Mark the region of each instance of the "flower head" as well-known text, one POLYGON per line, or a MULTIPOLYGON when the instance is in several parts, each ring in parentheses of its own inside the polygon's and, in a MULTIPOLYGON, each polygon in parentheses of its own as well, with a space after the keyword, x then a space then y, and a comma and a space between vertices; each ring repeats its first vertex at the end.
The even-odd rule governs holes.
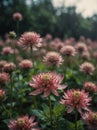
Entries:
POLYGON ((97 92, 97 87, 94 83, 90 82, 85 82, 84 85, 84 89, 88 92, 92 93, 97 92))
POLYGON ((2 49, 2 53, 1 51, 2 55, 14 54, 13 53, 13 49, 10 47, 5 47, 2 49))
POLYGON ((53 66, 53 65, 58 67, 62 64, 63 60, 60 54, 56 52, 48 52, 44 58, 43 60, 46 65, 49 66, 53 66))
POLYGON ((22 21, 23 17, 21 13, 17 12, 13 14, 13 19, 16 21, 22 21))
POLYGON ((77 44, 76 44, 75 48, 77 51, 77 52, 81 53, 87 51, 87 47, 85 43, 81 43, 81 42, 77 44))
POLYGON ((91 111, 87 113, 82 116, 83 120, 84 121, 87 126, 88 124, 88 126, 90 130, 94 129, 92 130, 97 130, 97 112, 93 112, 91 111))
POLYGON ((40 35, 34 32, 26 32, 22 34, 18 42, 19 45, 25 48, 32 47, 39 47, 41 44, 41 40, 40 35))
POLYGON ((2 89, 0 89, 0 101, 3 101, 5 98, 5 91, 2 89))
POLYGON ((65 45, 67 46, 62 47, 60 51, 62 55, 67 56, 74 56, 75 55, 75 51, 74 47, 70 45, 65 45))
POLYGON ((22 69, 29 69, 33 67, 33 65, 32 61, 25 59, 26 60, 22 60, 19 64, 19 67, 22 69))
POLYGON ((7 63, 3 66, 3 70, 6 72, 11 72, 15 70, 16 69, 16 65, 12 62, 8 63, 7 63))
POLYGON ((60 103, 66 106, 68 106, 69 110, 68 108, 68 113, 70 113, 75 109, 80 113, 82 113, 82 110, 86 110, 89 111, 88 106, 90 105, 91 97, 88 96, 88 92, 87 94, 84 90, 78 90, 70 89, 72 90, 67 90, 66 94, 65 92, 63 98, 64 99, 61 99, 60 103))
POLYGON ((92 66, 94 65, 88 62, 84 62, 81 66, 80 64, 80 71, 81 71, 86 74, 92 74, 94 72, 95 68, 96 67, 92 66))
POLYGON ((10 130, 41 130, 39 129, 34 127, 37 125, 37 122, 34 122, 35 118, 34 116, 30 117, 30 119, 27 115, 25 116, 19 117, 15 120, 10 120, 10 124, 8 126, 10 130))
POLYGON ((81 57, 86 60, 89 60, 90 59, 90 55, 88 51, 86 51, 82 53, 81 57))
POLYGON ((8 73, 3 72, 1 73, 0 74, 0 84, 4 84, 10 81, 10 77, 8 73))
POLYGON ((33 88, 37 90, 35 90, 30 94, 33 95, 38 95, 42 93, 44 93, 44 97, 46 97, 50 95, 52 93, 57 96, 58 96, 57 88, 58 89, 62 89, 66 88, 66 85, 60 85, 63 79, 63 76, 59 75, 55 74, 57 73, 53 73, 47 72, 49 73, 41 73, 37 75, 32 77, 32 81, 28 84, 33 88))
POLYGON ((97 58, 97 52, 94 52, 93 56, 96 60, 97 58))
POLYGON ((0 68, 2 68, 7 62, 5 60, 1 60, 0 63, 0 68))
POLYGON ((15 39, 16 37, 16 33, 14 31, 10 31, 12 32, 9 32, 9 38, 11 39, 15 39))

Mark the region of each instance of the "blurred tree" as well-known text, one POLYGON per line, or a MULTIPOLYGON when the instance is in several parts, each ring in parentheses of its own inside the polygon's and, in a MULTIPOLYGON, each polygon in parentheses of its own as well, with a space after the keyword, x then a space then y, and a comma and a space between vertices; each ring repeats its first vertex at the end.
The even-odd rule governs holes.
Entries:
POLYGON ((53 36, 54 37, 58 37, 62 38, 71 37, 71 36, 76 38, 77 39, 81 36, 79 35, 84 35, 85 37, 89 37, 95 39, 96 39, 97 32, 96 28, 97 24, 97 17, 96 15, 91 18, 84 18, 79 14, 76 13, 76 8, 74 7, 70 7, 66 8, 63 4, 61 8, 55 8, 52 3, 52 0, 32 0, 27 6, 27 1, 25 0, 0 0, 0 35, 2 35, 2 36, 6 33, 12 30, 15 30, 16 32, 16 23, 17 22, 13 21, 12 16, 14 12, 18 12, 22 13, 23 17, 23 21, 21 22, 20 23, 20 34, 24 32, 25 31, 31 31, 31 30, 35 31, 39 33, 43 36, 47 34, 47 33, 51 33, 53 36))

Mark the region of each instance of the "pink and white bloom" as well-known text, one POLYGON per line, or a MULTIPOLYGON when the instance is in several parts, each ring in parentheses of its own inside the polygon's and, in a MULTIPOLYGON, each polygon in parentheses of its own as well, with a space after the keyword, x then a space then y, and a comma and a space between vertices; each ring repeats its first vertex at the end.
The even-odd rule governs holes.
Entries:
POLYGON ((29 48, 30 47, 31 48, 36 47, 40 47, 41 45, 42 38, 41 40, 40 35, 35 32, 26 32, 22 34, 18 42, 18 45, 24 48, 29 48))
POLYGON ((13 14, 13 19, 16 21, 22 21, 23 17, 21 13, 17 12, 13 14))
POLYGON ((96 84, 95 84, 91 82, 86 82, 85 81, 84 86, 85 91, 92 93, 97 92, 97 88, 96 84))
POLYGON ((68 107, 68 113, 70 113, 75 109, 80 113, 82 114, 82 110, 90 111, 89 110, 88 106, 90 105, 91 97, 88 96, 90 95, 83 90, 76 90, 72 89, 70 90, 66 90, 68 91, 64 93, 63 97, 60 102, 62 105, 63 103, 63 105, 68 107))
POLYGON ((37 126, 38 122, 33 121, 35 120, 35 117, 34 116, 30 117, 28 117, 27 115, 25 116, 18 117, 16 120, 10 120, 10 124, 8 125, 9 129, 10 130, 39 130, 41 129, 35 128, 37 126))
POLYGON ((16 65, 12 62, 8 63, 6 63, 3 67, 3 71, 7 72, 11 72, 15 70, 16 69, 16 65))
POLYGON ((2 72, 0 74, 0 84, 4 84, 10 81, 10 77, 8 73, 2 72))
POLYGON ((64 61, 62 57, 59 53, 55 52, 48 52, 44 58, 43 61, 47 66, 55 66, 59 67, 63 62, 64 61))
POLYGON ((8 46, 7 47, 3 47, 1 54, 4 55, 13 54, 14 52, 12 48, 8 46))
POLYGON ((75 48, 74 47, 70 45, 65 45, 67 46, 62 47, 60 51, 63 56, 75 56, 75 48))
POLYGON ((33 67, 33 64, 31 60, 26 59, 22 60, 19 64, 19 68, 22 69, 29 69, 33 67))
POLYGON ((90 74, 90 75, 94 72, 95 68, 93 64, 88 62, 84 62, 84 63, 80 65, 80 71, 81 71, 86 74, 90 74))
POLYGON ((32 80, 29 84, 31 87, 35 89, 31 94, 32 95, 38 95, 42 93, 44 93, 44 97, 46 97, 50 95, 51 93, 57 96, 59 95, 57 91, 59 89, 65 89, 66 87, 66 85, 61 85, 62 79, 63 81, 63 76, 59 74, 49 72, 47 73, 41 73, 37 75, 32 77, 32 80))
POLYGON ((80 42, 76 44, 75 47, 76 51, 80 53, 82 53, 86 51, 87 51, 87 45, 84 43, 80 42))
POLYGON ((0 90, 0 101, 3 101, 5 97, 6 93, 5 95, 5 90, 1 89, 0 90))
POLYGON ((82 118, 85 124, 88 126, 89 130, 97 130, 97 112, 93 112, 91 111, 87 113, 85 113, 82 117, 82 118))

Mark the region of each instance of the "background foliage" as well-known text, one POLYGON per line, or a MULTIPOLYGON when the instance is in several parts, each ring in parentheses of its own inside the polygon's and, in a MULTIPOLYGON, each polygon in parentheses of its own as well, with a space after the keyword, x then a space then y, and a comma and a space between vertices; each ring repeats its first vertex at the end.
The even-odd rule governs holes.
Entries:
POLYGON ((20 33, 22 33, 25 31, 33 30, 39 33, 43 36, 48 33, 52 34, 54 38, 55 37, 65 38, 68 37, 74 37, 78 40, 79 36, 84 35, 85 37, 89 37, 95 40, 96 38, 97 40, 97 28, 96 30, 97 22, 97 15, 92 16, 94 17, 88 18, 83 18, 81 14, 76 14, 76 10, 75 12, 76 7, 65 7, 55 8, 52 3, 52 0, 32 0, 32 3, 29 5, 26 4, 26 0, 0 0, 0 35, 3 35, 8 32, 12 30, 16 30, 15 24, 12 18, 13 13, 15 12, 19 12, 23 14, 24 19, 21 23, 20 29, 20 33))

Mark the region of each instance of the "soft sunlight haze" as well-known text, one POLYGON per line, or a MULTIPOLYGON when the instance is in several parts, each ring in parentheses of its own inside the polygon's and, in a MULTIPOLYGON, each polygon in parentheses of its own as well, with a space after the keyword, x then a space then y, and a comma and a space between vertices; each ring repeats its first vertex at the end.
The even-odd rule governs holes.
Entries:
POLYGON ((97 14, 97 0, 53 0, 53 2, 56 7, 64 5, 63 4, 63 2, 66 7, 72 6, 76 6, 76 12, 78 13, 82 13, 83 17, 90 17, 94 14, 97 14))

